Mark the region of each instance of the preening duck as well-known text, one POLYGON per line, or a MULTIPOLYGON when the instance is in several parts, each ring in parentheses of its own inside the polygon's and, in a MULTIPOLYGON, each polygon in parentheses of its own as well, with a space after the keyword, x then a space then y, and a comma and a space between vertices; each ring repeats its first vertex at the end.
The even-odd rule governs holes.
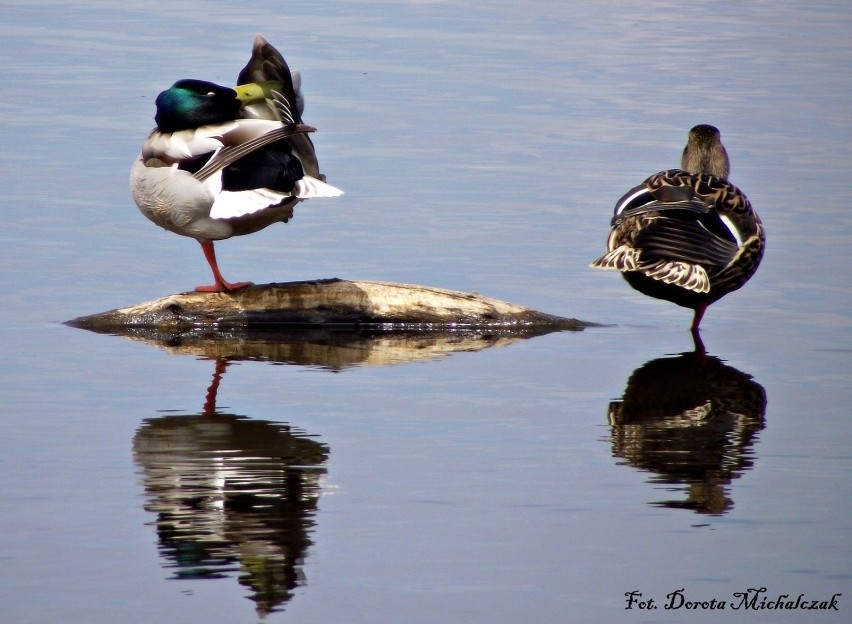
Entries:
POLYGON ((616 204, 607 245, 607 253, 593 262, 590 267, 620 271, 627 282, 638 291, 695 310, 691 328, 696 331, 708 306, 747 283, 757 269, 765 249, 765 231, 745 194, 727 180, 730 164, 718 128, 703 124, 691 128, 681 162, 681 168, 656 173, 623 195, 616 204))
POLYGON ((214 285, 196 287, 196 291, 229 292, 247 286, 252 282, 230 283, 224 280, 217 265, 213 241, 254 233, 277 222, 286 222, 292 217, 294 206, 304 198, 341 196, 342 191, 328 184, 320 172, 313 144, 308 136, 315 128, 302 124, 303 101, 300 92, 300 75, 290 70, 282 55, 261 36, 254 41, 251 59, 238 76, 238 87, 230 88, 199 80, 179 80, 156 98, 156 126, 148 136, 131 171, 130 186, 136 204, 145 216, 164 229, 198 240, 213 273, 214 285))

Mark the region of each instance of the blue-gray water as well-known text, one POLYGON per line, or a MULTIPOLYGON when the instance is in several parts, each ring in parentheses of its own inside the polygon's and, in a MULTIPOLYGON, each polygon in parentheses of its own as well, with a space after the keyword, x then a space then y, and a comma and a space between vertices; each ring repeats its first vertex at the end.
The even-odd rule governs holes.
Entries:
POLYGON ((852 611, 852 506, 849 400, 852 381, 852 217, 852 9, 847 2, 479 2, 207 2, 19 1, 0 1, 0 113, 3 121, 0 333, 0 620, 11 622, 254 622, 265 609, 268 622, 848 622, 852 611), (374 345, 373 360, 346 352, 352 365, 330 365, 327 352, 220 364, 206 357, 65 327, 61 321, 178 292, 210 279, 197 243, 156 229, 137 212, 126 186, 130 165, 152 122, 154 95, 180 77, 197 77, 231 85, 258 33, 265 35, 303 75, 306 111, 324 173, 346 196, 302 203, 291 223, 217 246, 225 277, 263 282, 330 277, 400 281, 479 292, 541 310, 612 325, 433 358, 392 345, 374 345), (701 332, 711 358, 695 363, 686 310, 636 294, 618 276, 586 268, 603 250, 613 201, 652 172, 676 165, 688 129, 697 122, 718 125, 732 159, 732 180, 748 194, 769 232, 765 262, 747 287, 709 308, 701 332), (735 593, 765 586, 767 596, 827 600, 839 592, 839 611, 732 610, 735 593), (697 414, 712 399, 727 410, 709 426, 648 416, 681 400, 697 414), (728 601, 727 611, 665 609, 666 595, 683 587, 686 599, 728 601), (657 610, 626 609, 626 592, 654 599, 657 610), (214 375, 221 375, 215 415, 203 415, 214 375), (638 400, 644 420, 624 416, 638 400))

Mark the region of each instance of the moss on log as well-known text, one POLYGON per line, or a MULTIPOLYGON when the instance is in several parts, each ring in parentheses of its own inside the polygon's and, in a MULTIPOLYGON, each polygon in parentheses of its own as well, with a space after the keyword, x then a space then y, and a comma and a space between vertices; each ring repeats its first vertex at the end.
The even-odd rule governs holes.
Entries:
POLYGON ((413 285, 384 282, 327 279, 251 286, 231 293, 182 293, 127 307, 82 317, 66 322, 72 326, 101 332, 122 333, 130 329, 146 328, 172 332, 207 330, 222 332, 251 329, 291 328, 296 326, 369 328, 390 331, 429 330, 459 328, 537 328, 549 331, 580 330, 593 324, 574 319, 551 315, 477 294, 413 285))

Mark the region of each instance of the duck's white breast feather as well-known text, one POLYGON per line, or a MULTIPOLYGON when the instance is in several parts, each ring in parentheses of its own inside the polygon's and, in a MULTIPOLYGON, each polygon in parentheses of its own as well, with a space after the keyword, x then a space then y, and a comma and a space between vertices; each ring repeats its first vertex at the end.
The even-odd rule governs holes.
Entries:
POLYGON ((157 130, 153 131, 146 140, 142 150, 143 158, 149 158, 154 157, 169 162, 177 162, 195 157, 219 149, 223 146, 222 136, 224 132, 233 129, 229 123, 215 126, 205 126, 195 129, 177 131, 172 133, 163 133, 157 130))
POLYGON ((154 129, 143 145, 143 158, 155 157, 168 162, 177 162, 215 151, 225 146, 240 145, 282 127, 280 123, 261 119, 242 119, 219 124, 202 126, 198 128, 177 131, 172 133, 164 133, 154 129))

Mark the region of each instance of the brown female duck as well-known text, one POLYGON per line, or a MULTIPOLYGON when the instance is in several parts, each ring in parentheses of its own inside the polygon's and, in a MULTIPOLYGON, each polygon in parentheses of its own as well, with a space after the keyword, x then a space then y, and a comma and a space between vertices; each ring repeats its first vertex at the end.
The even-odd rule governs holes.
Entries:
POLYGON ((620 271, 631 286, 646 295, 666 300, 694 310, 691 328, 697 330, 707 307, 729 293, 742 287, 754 274, 762 258, 765 246, 764 228, 745 194, 727 180, 730 164, 717 127, 701 124, 691 129, 682 157, 681 168, 656 173, 623 195, 615 206, 606 254, 593 262, 590 267, 620 271))

